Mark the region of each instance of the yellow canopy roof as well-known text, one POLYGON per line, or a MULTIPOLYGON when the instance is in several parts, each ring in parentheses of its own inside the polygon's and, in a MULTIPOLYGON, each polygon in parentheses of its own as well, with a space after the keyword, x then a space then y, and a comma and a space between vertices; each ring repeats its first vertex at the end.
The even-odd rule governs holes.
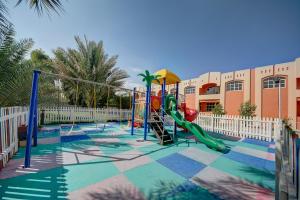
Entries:
MULTIPOLYGON (((155 71, 155 75, 160 75, 160 77, 158 79, 161 85, 162 83, 163 85, 163 80, 165 77, 166 81, 166 85, 174 84, 181 81, 181 79, 174 73, 166 69, 162 69, 160 70, 156 72, 155 71)), ((154 84, 158 84, 158 82, 157 81, 153 81, 154 84)))

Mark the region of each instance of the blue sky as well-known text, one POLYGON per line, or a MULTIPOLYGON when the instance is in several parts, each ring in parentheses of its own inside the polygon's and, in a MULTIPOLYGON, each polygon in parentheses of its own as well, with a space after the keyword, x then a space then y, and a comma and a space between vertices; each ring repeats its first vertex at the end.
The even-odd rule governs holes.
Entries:
POLYGON ((103 40, 107 53, 111 55, 119 55, 117 66, 128 71, 131 76, 127 83, 131 87, 141 83, 136 76, 141 70, 148 69, 153 72, 161 68, 167 68, 175 72, 183 79, 192 78, 209 71, 219 71, 223 72, 290 61, 300 56, 300 0, 294 0, 158 0, 73 0, 63 1, 65 12, 58 16, 54 14, 50 17, 46 16, 38 17, 34 11, 28 9, 25 3, 15 9, 14 4, 17 0, 10 0, 9 7, 10 14, 9 18, 14 23, 18 38, 32 38, 35 42, 35 48, 42 48, 49 54, 57 47, 75 47, 74 35, 86 36, 91 40, 103 40))

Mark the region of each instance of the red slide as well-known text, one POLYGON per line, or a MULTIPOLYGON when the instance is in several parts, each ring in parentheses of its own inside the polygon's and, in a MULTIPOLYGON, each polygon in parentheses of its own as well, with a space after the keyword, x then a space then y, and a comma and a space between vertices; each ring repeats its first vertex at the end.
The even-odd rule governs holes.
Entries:
POLYGON ((198 111, 194 109, 191 109, 186 107, 186 103, 181 103, 180 109, 184 112, 184 117, 187 121, 191 122, 195 120, 196 119, 198 115, 198 111))

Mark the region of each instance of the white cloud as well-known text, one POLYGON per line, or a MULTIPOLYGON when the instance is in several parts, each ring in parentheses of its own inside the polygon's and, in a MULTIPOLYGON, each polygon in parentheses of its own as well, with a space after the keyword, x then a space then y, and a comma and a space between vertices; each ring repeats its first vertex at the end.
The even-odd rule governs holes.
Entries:
POLYGON ((133 72, 138 73, 139 73, 146 71, 142 68, 138 67, 129 67, 128 69, 133 72))
POLYGON ((144 87, 144 85, 142 81, 136 78, 128 78, 125 83, 124 87, 131 89, 133 89, 135 87, 144 87))

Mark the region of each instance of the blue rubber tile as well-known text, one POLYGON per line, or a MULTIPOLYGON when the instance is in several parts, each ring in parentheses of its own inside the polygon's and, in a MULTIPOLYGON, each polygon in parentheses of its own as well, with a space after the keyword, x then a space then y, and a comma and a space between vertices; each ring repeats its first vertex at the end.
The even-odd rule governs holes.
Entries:
POLYGON ((202 163, 196 161, 177 153, 175 153, 168 156, 162 158, 156 161, 158 162, 176 173, 186 178, 190 178, 206 167, 206 165, 202 163))
POLYGON ((82 140, 90 139, 90 137, 86 135, 72 135, 70 136, 61 136, 61 142, 65 143, 66 142, 71 142, 75 141, 82 140))
POLYGON ((275 153, 275 149, 273 148, 269 148, 268 151, 270 153, 275 153))
POLYGON ((253 139, 246 138, 241 142, 253 144, 261 146, 269 147, 270 144, 274 144, 274 142, 270 142, 264 141, 253 139))
POLYGON ((171 192, 167 193, 165 200, 166 199, 182 199, 197 200, 201 199, 210 200, 219 200, 221 199, 211 193, 206 189, 199 186, 195 184, 190 181, 187 181, 175 187, 171 192))
POLYGON ((275 162, 273 161, 267 160, 260 158, 244 154, 232 151, 231 150, 228 154, 224 154, 224 157, 226 157, 230 159, 244 164, 258 169, 265 170, 272 172, 275 172, 275 162))

